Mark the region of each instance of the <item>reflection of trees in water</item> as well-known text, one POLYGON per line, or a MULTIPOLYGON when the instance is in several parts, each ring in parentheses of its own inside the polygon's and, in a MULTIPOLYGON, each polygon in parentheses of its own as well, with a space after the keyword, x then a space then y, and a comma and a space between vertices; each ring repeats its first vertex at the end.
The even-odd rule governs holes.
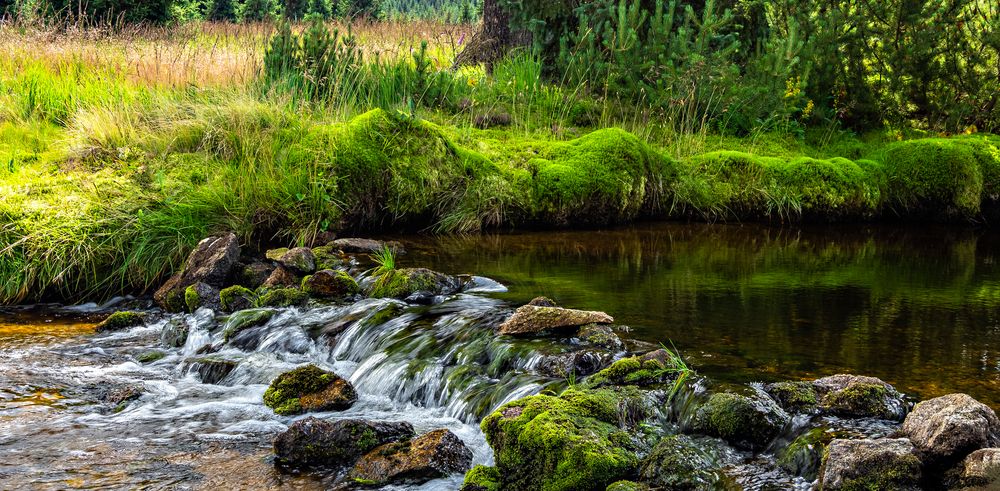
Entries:
POLYGON ((612 232, 565 232, 434 239, 434 266, 489 275, 513 286, 510 296, 518 302, 539 294, 553 297, 569 306, 604 310, 635 328, 635 335, 651 341, 673 340, 681 350, 704 351, 717 356, 703 360, 717 370, 751 369, 750 377, 826 375, 841 370, 883 376, 904 388, 934 394, 961 386, 989 400, 997 387, 1000 358, 993 348, 1000 339, 1000 266, 996 258, 1000 236, 964 230, 918 227, 830 227, 796 230, 756 226, 666 225, 641 226, 612 232))

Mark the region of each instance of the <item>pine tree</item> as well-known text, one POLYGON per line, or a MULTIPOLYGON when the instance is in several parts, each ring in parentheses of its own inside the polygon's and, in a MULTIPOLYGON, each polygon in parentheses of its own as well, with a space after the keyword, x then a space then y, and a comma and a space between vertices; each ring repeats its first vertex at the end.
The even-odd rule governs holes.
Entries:
POLYGON ((273 8, 272 0, 246 0, 239 12, 239 18, 244 22, 258 22, 266 20, 271 16, 273 8))
POLYGON ((312 14, 317 15, 324 19, 329 19, 332 14, 330 7, 329 0, 312 0, 309 7, 309 13, 312 14))
POLYGON ((236 7, 233 2, 233 0, 213 0, 207 13, 206 18, 211 21, 236 21, 236 7))
POLYGON ((297 20, 302 19, 306 12, 307 5, 306 0, 284 0, 283 7, 283 13, 286 19, 297 20))

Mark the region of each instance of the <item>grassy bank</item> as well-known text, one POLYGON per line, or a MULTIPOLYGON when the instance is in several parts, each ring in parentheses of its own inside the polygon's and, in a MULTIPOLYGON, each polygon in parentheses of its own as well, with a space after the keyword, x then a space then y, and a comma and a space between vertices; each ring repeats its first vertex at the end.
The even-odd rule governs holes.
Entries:
MULTIPOLYGON (((470 232, 498 228, 603 226, 642 219, 753 220, 773 221, 921 218, 967 223, 983 221, 1000 199, 1000 139, 987 135, 909 139, 896 134, 862 138, 844 134, 800 138, 765 133, 739 139, 648 124, 643 114, 610 116, 610 108, 583 104, 564 89, 541 85, 530 59, 514 60, 487 78, 482 71, 443 72, 472 99, 467 108, 415 107, 398 93, 362 103, 341 97, 309 104, 260 83, 257 44, 238 42, 267 37, 258 31, 232 32, 211 26, 191 33, 164 31, 161 41, 148 32, 135 44, 113 37, 83 41, 71 34, 40 42, 48 48, 29 52, 23 42, 41 34, 4 31, 0 83, 0 303, 51 297, 73 299, 148 288, 177 266, 197 240, 219 230, 234 230, 247 242, 309 243, 323 231, 425 230, 437 232, 470 232), (477 129, 475 118, 501 110, 513 117, 509 127, 477 129), (575 112, 585 105, 593 113, 585 119, 575 112), (146 58, 160 49, 160 63, 146 58)), ((418 39, 398 31, 396 55, 384 55, 405 72, 418 39)), ((455 50, 443 33, 429 50, 443 67, 455 50)))

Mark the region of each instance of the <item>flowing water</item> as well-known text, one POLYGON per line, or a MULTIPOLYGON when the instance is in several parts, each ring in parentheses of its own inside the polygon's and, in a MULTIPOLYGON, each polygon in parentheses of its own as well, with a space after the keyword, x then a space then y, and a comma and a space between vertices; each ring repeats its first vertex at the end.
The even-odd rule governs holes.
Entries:
MULTIPOLYGON (((632 330, 626 336, 654 343, 673 343, 701 374, 724 381, 741 382, 818 377, 844 371, 878 376, 921 398, 962 390, 996 407, 1000 404, 1000 356, 994 348, 1000 340, 1000 236, 991 233, 933 228, 831 228, 793 230, 753 226, 670 225, 637 226, 618 230, 440 238, 401 237, 409 252, 398 260, 404 266, 424 266, 450 273, 473 273, 495 279, 508 288, 479 277, 474 288, 432 306, 417 306, 386 299, 308 309, 284 309, 263 326, 243 331, 227 344, 221 341, 226 319, 202 310, 193 315, 159 316, 145 326, 114 334, 93 334, 93 326, 112 305, 71 307, 45 306, 0 310, 0 489, 132 488, 171 489, 323 489, 331 485, 321 477, 282 475, 269 462, 271 439, 296 419, 276 415, 260 403, 268 382, 279 373, 310 361, 349 378, 362 396, 349 411, 318 416, 411 421, 419 432, 448 427, 470 447, 478 464, 493 459, 477 425, 484 414, 507 401, 566 384, 532 372, 541 355, 571 348, 552 340, 512 340, 495 336, 492 329, 517 306, 541 294, 569 307, 605 310, 632 330), (161 333, 187 328, 187 342, 178 348, 164 348, 161 333), (163 353, 160 360, 140 364, 136 357, 155 349, 163 353), (198 354, 207 343, 221 349, 210 355, 198 354)), ((413 489, 457 489, 461 476, 436 480, 413 489)), ((118 306, 143 306, 143 300, 124 300, 118 306)))

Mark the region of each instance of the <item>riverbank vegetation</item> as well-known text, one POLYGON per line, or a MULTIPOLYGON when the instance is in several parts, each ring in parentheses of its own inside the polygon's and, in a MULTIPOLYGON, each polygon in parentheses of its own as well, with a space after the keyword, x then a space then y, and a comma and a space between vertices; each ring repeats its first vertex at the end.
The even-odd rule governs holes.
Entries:
POLYGON ((46 2, 2 4, 7 16, 0 34, 0 301, 13 302, 44 297, 73 298, 147 289, 176 268, 199 239, 219 230, 233 230, 247 243, 311 244, 320 234, 345 230, 467 232, 499 228, 601 226, 643 219, 762 220, 773 223, 912 218, 983 224, 996 214, 1000 191, 1000 139, 990 134, 998 119, 997 7, 973 0, 935 11, 929 1, 914 12, 894 12, 898 43, 869 45, 890 27, 882 11, 749 2, 595 4, 592 10, 529 3, 507 14, 518 35, 535 41, 506 49, 506 56, 460 67, 465 48, 481 47, 485 29, 445 17, 417 21, 351 7, 349 15, 289 9, 298 5, 269 3, 260 23, 244 14, 254 2, 236 3, 236 22, 204 22, 212 14, 180 15, 184 2, 164 2, 168 9, 133 25, 124 13, 105 23, 100 12, 54 15, 46 2))

